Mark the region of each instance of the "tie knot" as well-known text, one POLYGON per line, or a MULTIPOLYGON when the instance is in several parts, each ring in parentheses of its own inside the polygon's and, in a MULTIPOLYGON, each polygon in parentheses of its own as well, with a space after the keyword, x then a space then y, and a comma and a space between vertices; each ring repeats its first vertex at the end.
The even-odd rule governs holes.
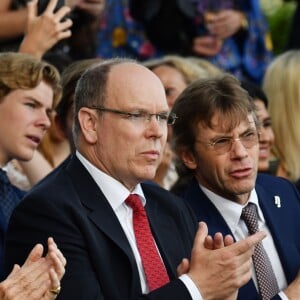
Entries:
POLYGON ((242 211, 241 218, 242 219, 244 220, 248 228, 250 234, 252 234, 258 231, 258 219, 257 208, 255 204, 254 203, 250 203, 245 207, 244 207, 242 211))
POLYGON ((125 201, 125 203, 133 209, 133 211, 144 211, 144 208, 140 198, 137 194, 130 194, 125 201))
POLYGON ((2 169, 0 169, 0 182, 4 183, 5 184, 11 183, 10 182, 8 178, 7 173, 2 169))

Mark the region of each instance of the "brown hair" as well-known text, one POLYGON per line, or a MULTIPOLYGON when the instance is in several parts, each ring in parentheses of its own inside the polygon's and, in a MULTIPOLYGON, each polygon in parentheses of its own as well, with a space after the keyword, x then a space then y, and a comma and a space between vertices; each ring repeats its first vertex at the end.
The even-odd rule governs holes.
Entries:
POLYGON ((178 118, 173 126, 173 134, 172 145, 175 152, 179 155, 184 150, 190 151, 194 154, 194 147, 197 135, 197 126, 200 121, 205 126, 213 129, 212 119, 218 113, 224 127, 225 131, 230 131, 247 118, 251 112, 257 125, 257 119, 255 115, 255 109, 248 93, 240 86, 240 82, 230 74, 224 74, 210 79, 198 80, 189 85, 178 98, 171 112, 176 114, 178 118))

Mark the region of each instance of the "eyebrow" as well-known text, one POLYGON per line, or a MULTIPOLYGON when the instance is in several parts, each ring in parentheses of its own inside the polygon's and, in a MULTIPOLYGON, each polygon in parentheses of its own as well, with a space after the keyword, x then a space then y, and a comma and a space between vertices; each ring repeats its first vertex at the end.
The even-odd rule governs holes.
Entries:
POLYGON ((51 112, 52 111, 54 110, 53 106, 53 102, 50 108, 46 107, 43 103, 35 98, 31 97, 33 96, 27 96, 27 94, 24 98, 25 100, 34 102, 38 107, 45 107, 47 111, 51 112))
MULTIPOLYGON (((221 133, 219 134, 218 134, 214 137, 210 138, 210 141, 215 141, 216 139, 223 138, 231 138, 233 136, 232 133, 221 133)), ((253 131, 257 131, 257 128, 252 126, 250 126, 244 130, 240 133, 239 132, 239 136, 241 136, 249 132, 253 131)))

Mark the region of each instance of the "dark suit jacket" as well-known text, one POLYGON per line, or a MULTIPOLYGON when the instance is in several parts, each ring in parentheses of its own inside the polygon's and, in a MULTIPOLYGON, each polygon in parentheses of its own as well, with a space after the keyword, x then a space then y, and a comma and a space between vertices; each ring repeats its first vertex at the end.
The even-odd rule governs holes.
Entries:
POLYGON ((98 299, 114 300, 139 299, 190 299, 188 291, 181 280, 177 279, 176 268, 181 261, 183 257, 190 257, 193 240, 198 225, 192 212, 181 199, 154 185, 144 184, 142 186, 147 201, 146 208, 154 236, 171 280, 169 284, 145 296, 141 295, 140 281, 135 259, 130 246, 119 222, 107 200, 90 175, 77 158, 73 157, 51 174, 30 192, 15 210, 8 229, 5 258, 6 262, 6 270, 9 271, 14 263, 22 263, 32 246, 38 242, 45 244, 48 236, 52 236, 67 259, 66 273, 62 281, 62 291, 57 299, 74 300, 78 299, 87 300, 98 299))
MULTIPOLYGON (((258 175, 255 188, 258 195, 259 204, 271 233, 285 273, 286 278, 289 283, 294 280, 300 267, 300 240, 299 236, 300 222, 300 197, 294 185, 288 181, 284 179, 268 175, 258 175), (279 208, 275 205, 274 196, 279 196, 281 200, 281 207, 279 208)), ((198 182, 194 179, 186 191, 184 195, 185 200, 192 206, 198 220, 207 222, 209 230, 209 234, 213 235, 217 232, 233 235, 224 219, 217 209, 203 192, 199 186, 198 182)), ((238 299, 243 300, 251 300, 260 299, 252 279, 245 286, 240 289, 238 299)), ((273 299, 280 299, 277 295, 273 299)))

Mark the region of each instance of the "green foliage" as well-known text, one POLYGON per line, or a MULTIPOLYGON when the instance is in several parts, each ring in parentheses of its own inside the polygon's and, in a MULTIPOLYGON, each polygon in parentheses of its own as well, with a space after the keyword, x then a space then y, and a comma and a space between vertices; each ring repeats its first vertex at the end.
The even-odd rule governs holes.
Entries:
POLYGON ((272 41, 273 42, 274 54, 278 54, 282 53, 285 47, 289 33, 290 29, 291 22, 294 12, 296 5, 294 1, 289 1, 283 3, 274 13, 267 15, 272 41))

